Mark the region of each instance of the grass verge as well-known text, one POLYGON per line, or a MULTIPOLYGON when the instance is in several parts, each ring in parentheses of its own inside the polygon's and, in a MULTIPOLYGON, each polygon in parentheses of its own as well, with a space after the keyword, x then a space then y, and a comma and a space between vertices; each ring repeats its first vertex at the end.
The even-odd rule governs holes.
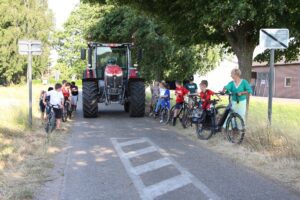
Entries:
POLYGON ((1 104, 5 106, 0 107, 0 199, 7 200, 15 200, 20 199, 25 200, 33 198, 35 192, 40 185, 46 181, 50 181, 48 175, 53 166, 52 158, 55 153, 59 151, 59 147, 63 144, 67 132, 68 126, 64 124, 66 128, 66 131, 52 134, 48 139, 45 134, 38 109, 38 99, 40 90, 45 88, 44 86, 34 85, 33 90, 33 127, 31 131, 27 127, 27 115, 28 117, 27 105, 26 86, 2 87, 0 88, 1 98, 1 104))

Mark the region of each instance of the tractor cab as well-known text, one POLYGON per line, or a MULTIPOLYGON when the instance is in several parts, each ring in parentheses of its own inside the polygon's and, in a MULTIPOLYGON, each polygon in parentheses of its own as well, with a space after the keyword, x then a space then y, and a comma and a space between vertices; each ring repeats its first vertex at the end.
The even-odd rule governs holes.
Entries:
MULTIPOLYGON (((86 57, 86 52, 88 52, 88 63, 83 75, 83 102, 84 116, 89 117, 95 117, 96 109, 93 109, 93 113, 91 116, 90 112, 91 106, 87 105, 92 101, 90 93, 96 94, 95 100, 99 103, 104 103, 107 105, 114 103, 124 105, 125 111, 129 111, 131 116, 141 116, 145 113, 143 109, 138 110, 130 103, 130 96, 134 96, 138 95, 143 97, 145 92, 141 88, 137 89, 137 85, 144 87, 144 80, 139 77, 138 69, 132 66, 131 53, 132 43, 111 44, 90 42, 88 45, 88 51, 84 50, 81 51, 81 57, 84 61, 86 57), (94 84, 93 91, 89 88, 94 84), (87 103, 85 104, 85 99, 87 103)), ((144 107, 144 103, 139 103, 138 108, 144 107)), ((144 101, 133 99, 132 101, 144 101)), ((97 106, 94 104, 93 108, 97 106)))

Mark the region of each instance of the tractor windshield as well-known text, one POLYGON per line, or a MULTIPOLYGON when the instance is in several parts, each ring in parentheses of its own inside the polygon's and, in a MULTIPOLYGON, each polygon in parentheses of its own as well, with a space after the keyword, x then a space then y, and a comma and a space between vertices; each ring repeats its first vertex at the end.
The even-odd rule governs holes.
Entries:
POLYGON ((106 65, 113 60, 115 63, 113 64, 116 64, 120 66, 123 70, 126 70, 127 68, 128 63, 127 58, 127 48, 121 47, 116 48, 108 47, 97 47, 96 59, 97 65, 96 63, 97 68, 105 68, 106 65))

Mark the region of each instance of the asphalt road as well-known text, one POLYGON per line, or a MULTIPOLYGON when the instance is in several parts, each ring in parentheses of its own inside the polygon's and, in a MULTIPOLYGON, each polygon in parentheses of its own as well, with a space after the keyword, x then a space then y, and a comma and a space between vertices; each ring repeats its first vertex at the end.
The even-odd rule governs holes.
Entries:
POLYGON ((153 199, 176 200, 200 200, 205 199, 252 200, 271 200, 300 199, 300 195, 279 184, 274 182, 251 170, 232 162, 188 139, 170 130, 165 126, 161 126, 158 122, 148 118, 129 118, 128 114, 124 112, 121 106, 114 105, 110 107, 101 106, 98 119, 84 119, 79 107, 68 142, 64 150, 56 157, 56 165, 53 171, 54 180, 47 182, 41 191, 37 194, 36 199, 47 200, 51 199, 68 200, 144 200, 153 199))

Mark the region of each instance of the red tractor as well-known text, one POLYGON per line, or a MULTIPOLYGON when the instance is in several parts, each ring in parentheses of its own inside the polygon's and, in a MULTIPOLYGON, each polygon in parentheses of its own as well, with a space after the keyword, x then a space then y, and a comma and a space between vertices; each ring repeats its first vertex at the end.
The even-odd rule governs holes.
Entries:
MULTIPOLYGON (((137 68, 132 67, 131 54, 132 44, 128 43, 116 44, 110 44, 89 42, 88 47, 88 51, 87 55, 88 59, 88 65, 84 73, 82 81, 83 87, 82 95, 83 99, 83 115, 87 118, 95 118, 98 114, 98 103, 105 103, 106 105, 115 104, 120 104, 124 106, 124 110, 132 117, 143 117, 145 113, 145 87, 144 80, 140 77, 137 68)), ((81 59, 86 60, 86 50, 82 48, 81 55, 81 59)))

